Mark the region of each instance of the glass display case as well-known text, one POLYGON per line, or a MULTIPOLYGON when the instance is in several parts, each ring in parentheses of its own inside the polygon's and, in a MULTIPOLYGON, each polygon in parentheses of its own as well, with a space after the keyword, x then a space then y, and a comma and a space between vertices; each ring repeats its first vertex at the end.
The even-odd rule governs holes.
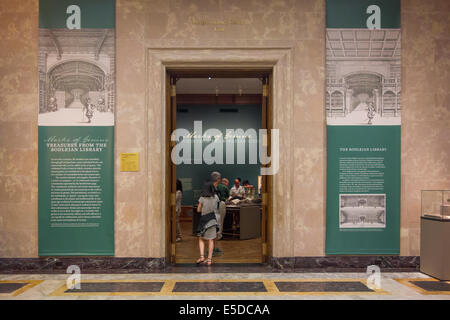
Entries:
POLYGON ((421 200, 422 202, 422 217, 430 217, 443 220, 450 220, 450 190, 422 190, 421 200))

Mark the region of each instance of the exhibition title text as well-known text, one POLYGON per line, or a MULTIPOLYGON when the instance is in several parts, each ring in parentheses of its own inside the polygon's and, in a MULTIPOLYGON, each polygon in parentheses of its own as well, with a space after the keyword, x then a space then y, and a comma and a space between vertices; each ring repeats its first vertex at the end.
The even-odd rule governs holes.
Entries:
POLYGON ((83 137, 72 138, 60 137, 49 137, 46 141, 46 145, 50 152, 102 152, 107 146, 108 139, 90 137, 92 136, 87 136, 83 137))

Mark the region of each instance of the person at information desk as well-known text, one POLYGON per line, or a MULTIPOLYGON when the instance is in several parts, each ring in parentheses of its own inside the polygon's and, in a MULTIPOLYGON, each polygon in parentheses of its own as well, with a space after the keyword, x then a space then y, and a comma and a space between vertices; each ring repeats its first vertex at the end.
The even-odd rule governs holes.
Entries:
POLYGON ((245 192, 246 197, 247 196, 249 192, 249 190, 250 184, 248 180, 244 180, 244 182, 242 184, 244 188, 245 192))
POLYGON ((221 181, 217 186, 218 195, 220 200, 221 201, 225 202, 229 197, 230 196, 230 192, 227 186, 224 182, 224 180, 225 180, 229 181, 225 178, 221 180, 221 181))
POLYGON ((244 191, 245 189, 245 194, 247 199, 255 197, 254 196, 254 186, 250 184, 248 180, 245 180, 243 183, 244 191))
POLYGON ((226 178, 222 178, 222 184, 226 186, 228 190, 229 184, 229 180, 226 178))
POLYGON ((245 197, 245 191, 244 187, 240 185, 240 181, 237 179, 234 180, 234 185, 230 190, 230 197, 233 198, 241 198, 241 199, 245 197))

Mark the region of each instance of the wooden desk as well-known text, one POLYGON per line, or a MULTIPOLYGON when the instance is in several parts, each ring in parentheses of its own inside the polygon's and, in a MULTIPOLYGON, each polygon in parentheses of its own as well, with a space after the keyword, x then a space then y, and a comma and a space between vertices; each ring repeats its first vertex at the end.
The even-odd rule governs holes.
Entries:
MULTIPOLYGON (((261 225, 262 207, 259 205, 244 205, 240 206, 232 205, 226 205, 226 213, 223 225, 223 236, 226 237, 238 238, 242 240, 258 238, 261 236, 261 225)), ((202 214, 197 213, 197 209, 194 205, 194 213, 192 227, 193 234, 195 234, 197 224, 202 214)))

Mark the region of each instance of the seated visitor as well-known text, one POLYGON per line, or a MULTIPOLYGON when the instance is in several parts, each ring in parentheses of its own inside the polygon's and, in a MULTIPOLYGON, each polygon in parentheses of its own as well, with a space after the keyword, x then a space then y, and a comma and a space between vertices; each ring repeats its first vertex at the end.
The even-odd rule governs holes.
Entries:
POLYGON ((230 190, 230 197, 236 199, 236 198, 241 199, 243 199, 245 196, 245 191, 244 187, 240 185, 240 180, 235 178, 234 185, 230 190))
POLYGON ((248 180, 245 180, 243 183, 244 191, 245 189, 245 194, 247 198, 255 196, 254 195, 254 186, 250 184, 248 180))

